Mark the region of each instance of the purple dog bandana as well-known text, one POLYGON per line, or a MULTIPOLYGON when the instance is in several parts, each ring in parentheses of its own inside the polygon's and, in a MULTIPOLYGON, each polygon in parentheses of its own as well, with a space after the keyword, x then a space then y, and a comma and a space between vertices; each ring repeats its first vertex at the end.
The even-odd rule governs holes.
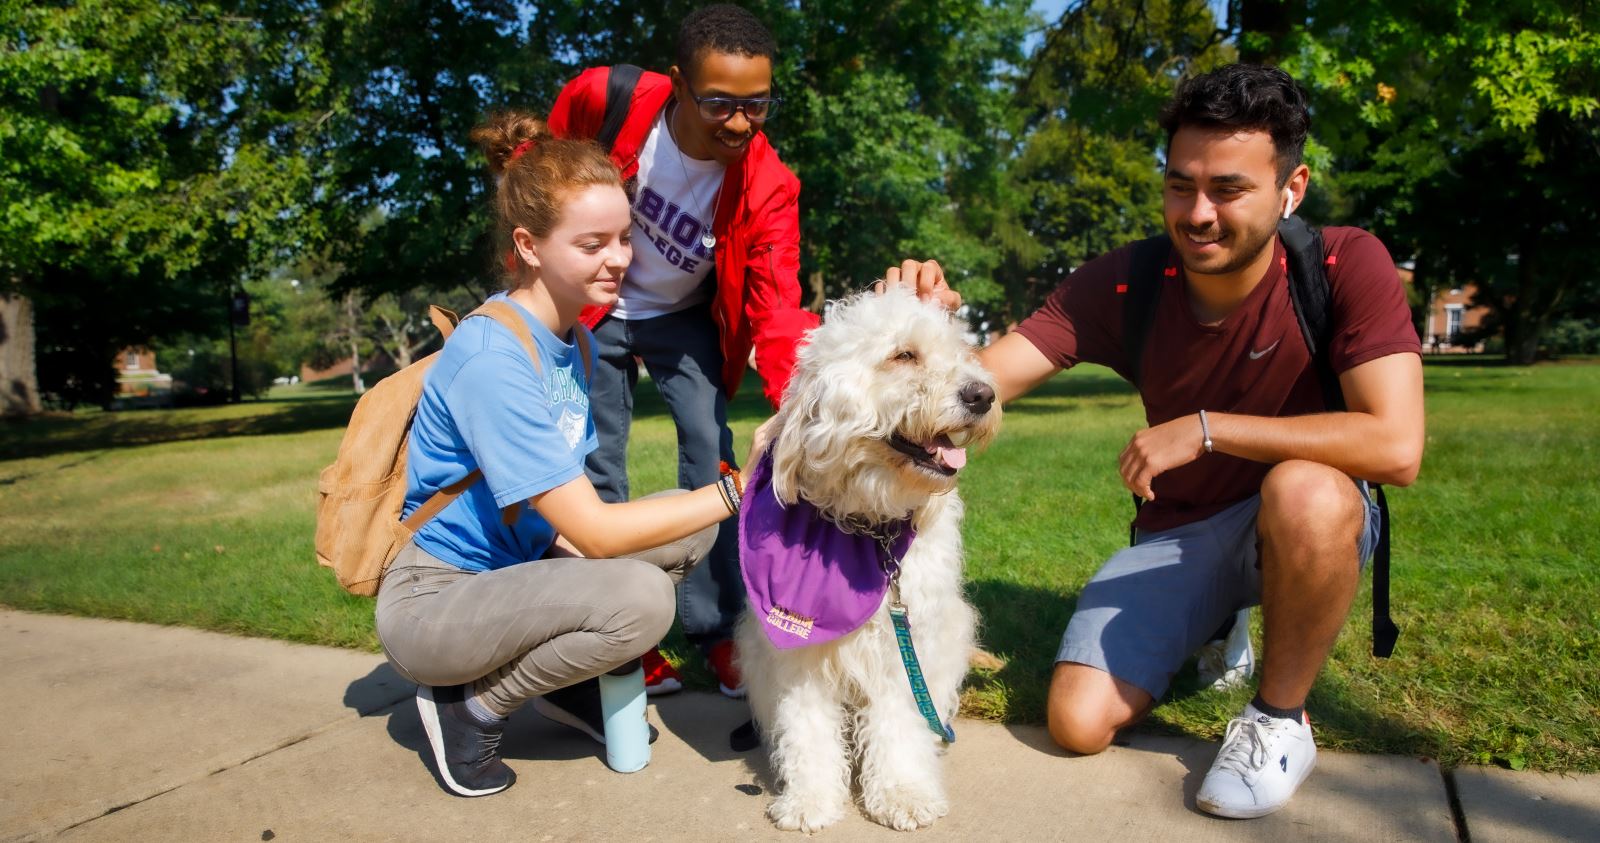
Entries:
MULTIPOLYGON (((881 605, 890 581, 881 564, 883 549, 875 537, 844 531, 803 499, 788 507, 780 503, 771 484, 771 457, 765 454, 748 475, 739 522, 740 561, 750 607, 761 618, 766 636, 779 650, 829 642, 862 626, 881 605)), ((903 558, 915 535, 909 520, 898 524, 899 532, 890 545, 896 561, 903 558)))

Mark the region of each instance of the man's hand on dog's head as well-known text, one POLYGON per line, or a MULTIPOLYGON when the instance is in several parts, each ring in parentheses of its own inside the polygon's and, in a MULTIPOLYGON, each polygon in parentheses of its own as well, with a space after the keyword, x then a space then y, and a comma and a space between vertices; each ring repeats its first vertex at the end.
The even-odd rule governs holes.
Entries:
POLYGON ((931 260, 923 262, 907 259, 899 267, 891 267, 885 272, 884 279, 875 285, 874 290, 880 294, 891 285, 904 286, 914 291, 920 299, 934 301, 952 312, 961 306, 961 295, 948 286, 941 266, 935 261, 931 260))

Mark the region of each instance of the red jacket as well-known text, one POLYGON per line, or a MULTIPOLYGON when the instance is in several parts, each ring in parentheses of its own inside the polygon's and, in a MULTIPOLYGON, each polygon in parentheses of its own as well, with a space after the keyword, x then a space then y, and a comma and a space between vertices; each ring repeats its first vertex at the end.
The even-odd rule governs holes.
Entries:
MULTIPOLYGON (((711 311, 720 329, 724 392, 731 398, 737 391, 752 349, 767 399, 776 409, 793 370, 796 348, 805 332, 819 324, 819 317, 800 308, 799 263, 799 181, 781 161, 761 131, 752 137, 745 155, 727 169, 713 222, 716 292, 711 311)), ((596 137, 603 121, 609 67, 588 68, 563 88, 548 118, 552 133, 561 137, 596 137)), ((626 181, 637 173, 639 152, 662 109, 671 98, 670 78, 648 71, 642 75, 632 97, 630 109, 610 153, 626 181)), ((579 319, 592 328, 606 313, 607 308, 588 307, 579 319)))

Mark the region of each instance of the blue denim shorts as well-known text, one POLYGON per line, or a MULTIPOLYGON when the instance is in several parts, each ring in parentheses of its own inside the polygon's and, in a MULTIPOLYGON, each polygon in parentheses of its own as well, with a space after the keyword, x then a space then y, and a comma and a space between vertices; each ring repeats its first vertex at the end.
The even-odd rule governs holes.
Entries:
MULTIPOLYGON (((1261 604, 1261 590, 1256 519, 1261 500, 1257 494, 1206 519, 1164 531, 1138 535, 1138 544, 1115 553, 1085 586, 1063 637, 1056 659, 1097 667, 1159 699, 1182 664, 1238 609, 1261 604)), ((1363 569, 1376 547, 1380 524, 1379 511, 1366 482, 1356 481, 1367 503, 1356 563, 1363 569)))

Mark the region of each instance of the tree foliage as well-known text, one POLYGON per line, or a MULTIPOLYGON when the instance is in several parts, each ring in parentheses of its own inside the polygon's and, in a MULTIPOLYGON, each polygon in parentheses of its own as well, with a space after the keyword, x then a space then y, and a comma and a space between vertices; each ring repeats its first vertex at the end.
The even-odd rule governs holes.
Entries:
POLYGON ((228 291, 236 281, 261 272, 277 250, 293 248, 296 233, 280 227, 290 196, 307 185, 304 160, 272 153, 277 114, 260 94, 282 66, 282 24, 296 12, 294 5, 97 0, 69 3, 7 3, 0 4, 0 191, 0 283, 35 302, 42 388, 68 401, 106 401, 113 383, 110 364, 117 349, 188 330, 223 327, 228 291), (247 15, 254 13, 280 15, 274 22, 247 15))
POLYGON ((1069 4, 1049 30, 1017 92, 1028 130, 1012 172, 1018 217, 1030 237, 1014 242, 1000 280, 1004 291, 999 306, 1004 321, 1015 322, 1036 308, 1064 277, 1087 260, 1130 241, 1159 232, 1161 224, 1161 182, 1158 156, 1165 141, 1156 124, 1158 110, 1180 78, 1211 69, 1233 57, 1205 0, 1112 0, 1069 4))
MULTIPOLYGON (((1306 214, 1374 229, 1427 285, 1476 283, 1515 360, 1531 360, 1544 329, 1596 294, 1593 184, 1600 183, 1600 10, 1578 0, 1429 0, 1411 5, 1359 0, 1231 0, 1220 22, 1208 0, 1074 0, 1052 21, 1032 19, 1028 0, 822 1, 753 0, 780 43, 774 86, 786 104, 766 130, 802 182, 802 279, 811 305, 864 285, 901 256, 940 257, 982 323, 1021 318, 1074 266, 1160 225, 1158 108, 1181 78, 1239 57, 1280 62, 1310 89, 1315 117, 1309 155, 1318 176, 1306 214)), ((470 302, 496 287, 485 200, 493 184, 467 133, 492 110, 514 106, 541 112, 581 67, 627 61, 661 71, 671 65, 677 24, 698 2, 459 0, 94 0, 0 3, 0 293, 32 300, 44 389, 66 400, 105 400, 118 347, 225 338, 228 293, 301 278, 268 337, 286 355, 369 354, 377 341, 402 361, 430 337, 422 302, 470 302), (361 318, 338 316, 359 300, 361 318)))
POLYGON ((1405 5, 1345 0, 1306 3, 1305 15, 1276 42, 1286 67, 1312 90, 1316 135, 1331 157, 1336 210, 1380 234, 1400 258, 1415 258, 1419 282, 1434 288, 1477 284, 1479 300, 1506 334, 1507 356, 1516 363, 1533 362, 1543 330, 1566 310, 1600 291, 1585 268, 1600 260, 1600 246, 1591 235, 1600 217, 1592 186, 1600 181, 1600 9, 1591 3, 1550 0, 1441 0, 1405 5))

